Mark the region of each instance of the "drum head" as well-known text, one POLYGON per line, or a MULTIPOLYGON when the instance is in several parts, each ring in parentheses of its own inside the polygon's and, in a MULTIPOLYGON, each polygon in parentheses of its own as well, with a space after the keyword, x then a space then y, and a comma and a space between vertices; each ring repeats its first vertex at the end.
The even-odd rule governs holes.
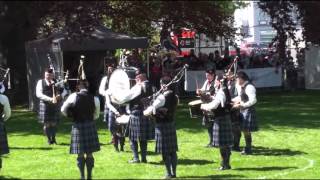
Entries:
POLYGON ((128 115, 121 115, 121 116, 116 118, 116 122, 119 124, 127 124, 129 122, 130 118, 130 116, 128 115))
POLYGON ((126 72, 121 69, 116 69, 111 75, 109 81, 109 85, 108 87, 111 93, 111 100, 113 103, 120 104, 117 100, 121 95, 126 94, 130 89, 130 81, 128 76, 126 72))
POLYGON ((201 104, 203 102, 200 100, 195 100, 188 103, 189 106, 193 106, 201 104))

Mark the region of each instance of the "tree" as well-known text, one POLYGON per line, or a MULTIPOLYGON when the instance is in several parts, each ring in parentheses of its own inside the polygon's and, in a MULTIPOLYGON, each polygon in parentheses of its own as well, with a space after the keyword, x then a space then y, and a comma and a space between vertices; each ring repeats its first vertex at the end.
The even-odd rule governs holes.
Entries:
POLYGON ((295 33, 297 30, 297 21, 298 20, 294 19, 293 13, 297 10, 293 3, 289 1, 283 1, 285 0, 276 1, 262 0, 258 2, 259 9, 260 8, 266 13, 270 16, 271 22, 270 21, 271 26, 275 29, 277 33, 273 40, 271 44, 276 44, 277 49, 279 56, 280 63, 284 63, 284 62, 286 58, 286 43, 288 39, 288 38, 292 39, 294 43, 297 47, 298 41, 295 35, 295 33))
MULTIPOLYGON (((99 24, 103 24, 107 25, 113 30, 127 33, 131 35, 152 37, 158 33, 157 28, 161 26, 161 39, 165 38, 168 34, 169 30, 178 31, 183 27, 195 29, 200 33, 204 33, 213 39, 217 36, 224 36, 229 37, 233 35, 234 31, 232 26, 234 10, 244 4, 231 1, 46 1, 0 1, 0 45, 0 50, 8 60, 8 65, 13 71, 15 77, 19 82, 20 85, 17 93, 23 95, 27 90, 25 51, 24 45, 26 41, 33 40, 37 38, 46 37, 55 32, 63 30, 68 38, 79 39, 84 38, 88 38, 95 26, 99 24)), ((25 102, 28 97, 22 96, 25 102)))

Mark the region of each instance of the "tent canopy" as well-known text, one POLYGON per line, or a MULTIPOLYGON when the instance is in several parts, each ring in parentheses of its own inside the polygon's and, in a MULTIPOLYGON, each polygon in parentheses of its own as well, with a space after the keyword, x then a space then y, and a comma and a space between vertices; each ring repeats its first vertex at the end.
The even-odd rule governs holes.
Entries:
POLYGON ((64 32, 59 32, 52 35, 47 38, 42 39, 28 42, 31 46, 34 45, 39 45, 46 41, 51 41, 51 43, 59 43, 62 51, 83 51, 104 50, 119 49, 119 48, 123 49, 142 48, 148 48, 148 37, 134 37, 120 33, 114 32, 107 28, 103 26, 97 26, 91 34, 91 38, 85 38, 80 41, 76 41, 73 39, 67 39, 64 32))
POLYGON ((88 76, 92 76, 94 86, 97 86, 100 70, 103 66, 104 58, 106 54, 107 50, 121 49, 148 48, 148 38, 144 37, 132 37, 124 34, 113 32, 109 29, 103 26, 99 26, 91 33, 91 37, 87 37, 77 41, 73 39, 68 39, 64 32, 60 32, 53 34, 47 38, 26 42, 25 46, 26 52, 27 73, 29 94, 29 108, 36 111, 39 99, 35 95, 35 88, 37 81, 43 77, 44 69, 49 66, 48 53, 51 57, 53 65, 57 72, 62 72, 67 68, 63 66, 67 62, 74 61, 74 59, 66 55, 75 55, 84 54, 88 60, 85 63, 86 74, 88 71, 88 76))

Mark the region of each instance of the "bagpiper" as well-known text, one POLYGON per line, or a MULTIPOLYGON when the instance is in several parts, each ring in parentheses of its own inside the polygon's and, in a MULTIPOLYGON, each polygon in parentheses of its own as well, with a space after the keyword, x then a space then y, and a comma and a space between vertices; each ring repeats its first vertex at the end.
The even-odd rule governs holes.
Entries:
POLYGON ((9 101, 6 95, 0 94, 0 115, 1 113, 0 120, 0 170, 2 167, 2 160, 1 156, 9 153, 9 148, 8 143, 7 134, 5 126, 5 121, 6 121, 10 118, 11 114, 11 110, 9 101))
POLYGON ((144 115, 149 116, 155 111, 155 138, 156 142, 155 151, 157 153, 161 153, 166 169, 166 179, 171 178, 176 178, 176 171, 178 160, 177 154, 178 148, 175 120, 174 120, 176 108, 178 102, 178 98, 175 93, 172 85, 168 86, 166 85, 171 81, 171 77, 165 76, 161 78, 160 83, 163 91, 154 101, 151 106, 148 107, 143 113, 144 115))
POLYGON ((77 161, 77 165, 80 171, 81 179, 85 179, 85 174, 84 170, 86 165, 87 171, 87 179, 92 179, 92 170, 94 166, 94 160, 93 153, 99 151, 100 151, 100 146, 96 126, 94 120, 99 118, 100 112, 100 102, 97 96, 89 94, 88 89, 88 80, 79 80, 78 85, 79 92, 72 93, 66 100, 61 107, 61 111, 65 116, 72 117, 73 121, 71 135, 70 154, 78 154, 77 161))
POLYGON ((258 124, 256 116, 256 111, 254 105, 255 105, 257 101, 256 94, 256 89, 253 84, 249 81, 249 77, 246 73, 241 71, 237 73, 237 77, 236 78, 237 82, 237 86, 236 86, 238 94, 239 95, 232 100, 234 103, 233 108, 240 109, 240 118, 241 122, 240 126, 244 136, 245 140, 245 147, 241 154, 245 155, 252 154, 252 137, 251 132, 259 131, 258 130, 258 124))

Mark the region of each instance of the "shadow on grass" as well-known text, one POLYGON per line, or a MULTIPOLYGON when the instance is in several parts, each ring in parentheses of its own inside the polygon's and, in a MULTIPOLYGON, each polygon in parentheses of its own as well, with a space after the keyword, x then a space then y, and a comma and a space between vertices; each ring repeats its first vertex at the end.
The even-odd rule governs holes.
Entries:
POLYGON ((0 179, 20 179, 22 178, 18 178, 10 176, 4 176, 0 175, 0 179))
POLYGON ((232 170, 245 171, 277 171, 291 169, 297 169, 297 167, 282 167, 276 166, 273 166, 269 167, 261 167, 245 168, 235 168, 232 170))
POLYGON ((296 151, 288 149, 284 149, 268 148, 260 146, 255 146, 253 149, 253 155, 274 156, 293 156, 297 155, 308 154, 302 151, 296 151))
MULTIPOLYGON (((215 161, 211 161, 199 159, 178 159, 178 165, 200 165, 213 164, 214 162, 215 161)), ((150 162, 150 164, 159 165, 163 165, 163 162, 161 161, 159 162, 150 162)))
POLYGON ((228 178, 235 179, 244 178, 247 176, 240 175, 224 174, 220 175, 216 175, 200 176, 187 176, 177 177, 180 179, 187 179, 191 178, 200 179, 221 179, 228 178))
POLYGON ((51 147, 10 147, 10 151, 11 149, 18 150, 50 150, 54 148, 51 147))

